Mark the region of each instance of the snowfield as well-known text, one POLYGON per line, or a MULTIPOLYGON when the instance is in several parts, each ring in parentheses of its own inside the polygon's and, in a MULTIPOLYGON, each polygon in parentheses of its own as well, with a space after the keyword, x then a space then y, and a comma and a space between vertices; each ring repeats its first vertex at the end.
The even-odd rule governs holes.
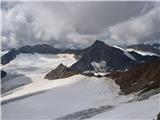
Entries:
POLYGON ((34 74, 37 73, 46 73, 50 71, 52 69, 56 68, 60 63, 64 63, 67 66, 69 66, 75 62, 77 62, 76 61, 73 54, 60 54, 56 55, 48 54, 41 54, 36 53, 32 54, 23 54, 17 55, 17 57, 8 64, 4 66, 2 66, 2 69, 9 72, 23 74, 29 74, 34 72, 34 74))
POLYGON ((23 75, 17 75, 9 74, 11 75, 7 75, 3 80, 1 83, 1 91, 4 96, 4 92, 5 93, 9 91, 13 90, 18 87, 22 86, 26 84, 32 83, 31 79, 30 78, 23 75))
POLYGON ((32 96, 12 102, 7 103, 2 106, 2 118, 9 119, 51 119, 60 117, 65 115, 71 113, 85 109, 102 106, 105 105, 115 105, 121 102, 125 101, 127 100, 118 96, 119 87, 115 84, 113 80, 104 78, 88 77, 80 75, 76 75, 71 77, 63 79, 55 80, 51 81, 48 85, 43 86, 45 87, 49 85, 53 87, 47 91, 43 93, 32 96))
POLYGON ((95 72, 99 72, 104 73, 106 72, 106 68, 107 64, 106 62, 102 60, 102 61, 98 63, 94 61, 90 64, 93 66, 95 72))
POLYGON ((151 120, 156 119, 156 117, 160 111, 160 94, 153 96, 146 100, 134 102, 129 103, 125 104, 122 104, 115 109, 111 110, 112 111, 105 112, 101 114, 94 116, 93 119, 112 119, 116 120, 118 119, 125 120, 123 119, 132 120, 130 119, 135 120, 151 120))
POLYGON ((118 46, 114 45, 113 47, 114 47, 123 51, 124 55, 125 55, 131 59, 133 60, 137 60, 133 57, 135 56, 133 56, 129 53, 130 52, 118 46))
POLYGON ((2 69, 7 72, 8 76, 1 80, 5 82, 3 83, 2 84, 2 88, 6 89, 9 88, 14 88, 19 85, 24 84, 24 82, 29 83, 31 83, 27 81, 31 81, 32 83, 19 88, 14 90, 7 93, 5 93, 10 95, 5 96, 2 98, 3 100, 19 96, 27 94, 33 92, 35 92, 48 89, 52 87, 49 86, 51 81, 49 80, 44 79, 44 77, 47 73, 53 69, 54 69, 61 63, 66 64, 64 65, 69 66, 72 64, 76 61, 73 54, 60 54, 56 55, 46 54, 39 54, 35 53, 37 54, 21 54, 16 57, 16 59, 15 59, 8 64, 4 66, 2 66, 2 69), (19 80, 19 75, 21 78, 21 80, 19 80), (13 94, 10 94, 8 93, 12 93, 13 94), (46 86, 48 87, 43 87, 46 86))
MULTIPOLYGON (((12 61, 8 64, 1 68, 7 72, 7 76, 3 79, 2 88, 9 90, 4 94, 3 94, 1 99, 2 105, 2 119, 10 119, 14 120, 21 119, 36 119, 63 120, 67 120, 96 119, 141 119, 151 119, 156 118, 159 111, 159 100, 160 94, 153 96, 148 99, 142 101, 138 101, 130 102, 129 101, 133 100, 136 94, 127 95, 127 96, 117 94, 120 92, 119 86, 115 84, 114 80, 107 78, 103 77, 99 78, 95 77, 89 77, 82 75, 76 75, 64 79, 50 80, 44 79, 44 76, 51 70, 57 67, 61 63, 67 66, 72 65, 76 60, 73 54, 60 54, 56 55, 36 54, 20 54, 12 61)), ((97 67, 97 63, 94 63, 95 67, 97 67)))

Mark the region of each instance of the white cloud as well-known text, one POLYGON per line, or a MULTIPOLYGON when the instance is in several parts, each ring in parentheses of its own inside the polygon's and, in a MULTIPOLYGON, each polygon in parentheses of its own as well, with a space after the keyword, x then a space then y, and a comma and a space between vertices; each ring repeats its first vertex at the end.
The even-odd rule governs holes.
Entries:
MULTIPOLYGON (((74 45, 78 45, 74 47, 87 47, 87 44, 94 41, 96 39, 95 35, 85 35, 78 33, 75 29, 74 23, 70 23, 73 22, 70 17, 60 13, 61 12, 63 12, 63 11, 56 10, 61 8, 53 8, 57 5, 53 6, 49 5, 49 3, 36 2, 31 4, 29 3, 20 3, 15 5, 15 6, 8 10, 2 12, 2 38, 3 36, 2 45, 2 49, 18 47, 31 44, 48 43, 55 46, 60 47, 73 47, 74 45)), ((69 11, 64 12, 66 13, 70 14, 69 13, 69 11)), ((62 7, 66 6, 62 4, 62 7)))
POLYGON ((130 20, 122 22, 110 27, 109 30, 111 32, 112 36, 111 38, 115 40, 115 42, 119 42, 119 43, 123 42, 125 44, 130 44, 147 43, 156 42, 160 42, 160 37, 159 39, 160 31, 160 6, 156 6, 148 12, 137 17, 131 18, 130 20))
POLYGON ((30 45, 43 43, 47 43, 53 46, 67 48, 65 47, 74 48, 84 48, 88 46, 94 42, 97 38, 105 40, 106 37, 111 39, 107 41, 113 44, 113 42, 128 44, 133 44, 139 42, 139 40, 144 43, 146 37, 153 35, 156 31, 158 21, 156 15, 157 7, 147 12, 149 7, 144 8, 142 13, 140 12, 144 6, 143 2, 88 2, 82 3, 84 2, 71 3, 73 2, 17 2, 19 3, 6 2, 6 4, 2 4, 2 49, 12 48, 26 45, 30 45), (132 16, 136 16, 139 14, 143 16, 132 18, 131 20, 125 21, 132 16), (104 32, 106 28, 108 32, 104 32), (108 26, 112 26, 108 29, 108 26), (145 12, 144 15, 141 14, 145 12), (117 22, 121 22, 117 24, 117 22))

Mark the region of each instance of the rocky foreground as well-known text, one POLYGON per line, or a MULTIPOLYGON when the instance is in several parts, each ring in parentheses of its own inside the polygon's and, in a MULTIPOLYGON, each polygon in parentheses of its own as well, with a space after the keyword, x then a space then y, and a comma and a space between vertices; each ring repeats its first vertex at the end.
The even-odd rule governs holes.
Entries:
POLYGON ((156 60, 156 61, 148 63, 142 64, 138 66, 135 68, 131 69, 127 71, 117 71, 110 74, 112 75, 110 75, 120 87, 124 94, 127 94, 135 92, 141 91, 141 93, 152 90, 152 89, 156 89, 160 87, 160 60, 156 60))

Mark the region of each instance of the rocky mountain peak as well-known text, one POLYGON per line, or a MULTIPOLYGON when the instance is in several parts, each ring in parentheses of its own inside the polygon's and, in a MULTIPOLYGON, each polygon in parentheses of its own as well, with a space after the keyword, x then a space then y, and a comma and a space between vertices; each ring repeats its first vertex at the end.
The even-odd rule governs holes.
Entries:
POLYGON ((89 48, 90 50, 94 49, 98 50, 96 49, 102 49, 108 46, 102 41, 96 40, 89 48))
POLYGON ((74 71, 61 63, 62 64, 59 64, 55 70, 51 70, 45 77, 45 79, 50 79, 51 80, 55 79, 64 78, 77 74, 79 72, 74 71))
POLYGON ((98 45, 106 45, 103 41, 97 40, 93 43, 92 47, 93 46, 98 45))
POLYGON ((63 64, 62 62, 59 66, 58 64, 58 67, 55 69, 63 69, 68 68, 64 65, 63 64))

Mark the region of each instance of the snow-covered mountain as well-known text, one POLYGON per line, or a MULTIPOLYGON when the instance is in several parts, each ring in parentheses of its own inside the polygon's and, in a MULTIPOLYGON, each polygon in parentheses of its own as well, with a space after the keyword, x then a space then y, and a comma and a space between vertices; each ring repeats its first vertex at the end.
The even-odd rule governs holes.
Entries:
POLYGON ((142 63, 144 63, 156 60, 157 59, 159 59, 159 57, 155 56, 150 56, 148 55, 144 56, 135 52, 129 52, 126 50, 116 46, 111 46, 107 45, 103 42, 97 40, 94 44, 89 47, 84 51, 86 51, 78 61, 68 68, 67 67, 65 71, 64 68, 65 67, 59 67, 58 65, 57 69, 53 70, 46 75, 46 78, 49 79, 56 79, 57 77, 54 76, 58 76, 58 78, 61 78, 68 77, 74 75, 74 74, 83 73, 87 71, 92 72, 92 71, 97 72, 103 72, 105 73, 110 72, 116 70, 121 70, 130 69, 142 63), (58 72, 61 71, 61 73, 58 72))
MULTIPOLYGON (((39 45, 29 46, 29 45, 21 47, 17 49, 12 49, 8 51, 6 51, 1 54, 2 55, 1 60, 1 64, 6 65, 4 64, 8 64, 11 61, 16 58, 17 55, 22 54, 31 54, 35 53, 44 54, 60 54, 64 53, 69 54, 74 54, 76 59, 78 59, 90 50, 92 46, 84 49, 67 49, 63 50, 63 49, 54 48, 54 47, 47 44, 37 44, 39 45)), ((128 46, 124 48, 116 46, 112 46, 119 49, 123 51, 125 50, 124 54, 125 54, 132 59, 134 59, 130 54, 129 56, 128 52, 132 52, 132 51, 144 56, 148 55, 153 56, 160 56, 160 45, 157 43, 151 45, 149 44, 145 44, 147 45, 142 44, 136 45, 128 46)), ((100 43, 101 42, 97 40, 95 43, 96 44, 100 43)))
POLYGON ((159 112, 159 108, 158 104, 160 93, 159 95, 160 83, 159 81, 160 77, 159 75, 160 67, 159 57, 153 56, 144 56, 135 52, 131 52, 116 46, 109 46, 97 40, 92 46, 80 51, 69 50, 65 54, 65 52, 57 54, 43 54, 35 52, 36 53, 23 53, 17 54, 15 58, 5 65, 1 65, 3 71, 4 71, 8 74, 2 78, 2 96, 1 100, 2 104, 2 119, 41 119, 70 120, 95 119, 156 119, 159 112), (45 78, 48 73, 52 73, 50 77, 54 74, 54 80, 49 80, 45 78), (78 59, 75 58, 75 55, 82 56, 78 59), (84 72, 79 74, 79 70, 84 72), (91 74, 86 73, 91 70, 91 74), (70 76, 63 76, 68 75, 70 76))
POLYGON ((26 83, 27 84, 32 82, 33 84, 35 81, 35 75, 43 78, 47 72, 48 72, 53 68, 54 68, 59 65, 58 64, 62 63, 68 66, 69 66, 76 61, 73 54, 59 54, 55 55, 49 54, 40 54, 36 53, 34 54, 23 54, 17 55, 17 57, 12 61, 9 64, 1 66, 4 71, 7 72, 7 76, 5 76, 2 80, 2 91, 5 92, 12 90, 13 90, 18 87, 26 85, 23 83, 26 83), (32 79, 32 75, 34 78, 34 79, 32 79))
POLYGON ((24 53, 29 54, 37 53, 44 54, 57 54, 61 52, 61 50, 53 47, 49 45, 45 44, 41 44, 39 45, 31 46, 27 46, 21 47, 17 49, 13 49, 9 51, 1 57, 1 64, 5 65, 6 64, 10 62, 11 61, 16 58, 16 56, 23 53, 24 55, 24 53))
POLYGON ((36 53, 41 54, 53 54, 51 55, 60 54, 74 54, 74 57, 77 59, 84 54, 87 50, 87 49, 62 49, 54 48, 53 46, 46 44, 40 44, 32 46, 29 45, 18 48, 15 49, 15 48, 8 51, 9 50, 1 52, 1 64, 4 65, 8 64, 10 62, 15 59, 18 55, 23 54, 32 54, 36 53))
POLYGON ((143 55, 151 55, 160 56, 160 44, 156 43, 154 44, 141 44, 135 45, 127 46, 127 50, 129 51, 133 51, 143 55))

